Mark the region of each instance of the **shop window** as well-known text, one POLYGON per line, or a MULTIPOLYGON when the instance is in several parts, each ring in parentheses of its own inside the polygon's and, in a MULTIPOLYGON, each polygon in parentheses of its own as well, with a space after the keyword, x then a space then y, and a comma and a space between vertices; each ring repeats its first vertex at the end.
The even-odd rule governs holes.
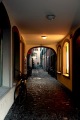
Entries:
POLYGON ((61 46, 58 46, 57 53, 57 72, 60 73, 61 73, 61 46))
POLYGON ((70 52, 69 47, 69 42, 65 42, 63 48, 63 75, 69 77, 69 52, 70 54, 69 50, 70 52))

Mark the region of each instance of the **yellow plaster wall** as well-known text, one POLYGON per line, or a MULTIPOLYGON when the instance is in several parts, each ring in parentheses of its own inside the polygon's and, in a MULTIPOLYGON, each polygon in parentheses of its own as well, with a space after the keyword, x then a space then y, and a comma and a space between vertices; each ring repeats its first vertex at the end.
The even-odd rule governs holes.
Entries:
POLYGON ((68 36, 63 40, 57 44, 58 45, 56 46, 61 45, 61 55, 62 53, 61 58, 61 74, 57 74, 57 79, 66 87, 71 91, 72 91, 72 38, 70 38, 70 35, 68 36), (63 75, 63 44, 66 39, 68 39, 70 43, 70 77, 69 78, 64 76, 63 75))
MULTIPOLYGON (((72 31, 71 30, 67 37, 56 45, 57 45, 61 44, 61 47, 65 39, 68 39, 70 41, 70 78, 64 77, 62 73, 61 74, 57 74, 57 79, 66 87, 70 90, 72 91, 72 83, 73 81, 72 81, 72 70, 73 68, 72 68, 72 38, 70 38, 70 35, 71 35, 71 37, 73 37, 73 35, 74 35, 75 31, 79 28, 80 28, 80 25, 74 27, 72 31)), ((63 58, 61 58, 61 61, 63 58)), ((63 64, 63 63, 60 63, 63 64)), ((63 61, 62 62, 63 62, 63 61)), ((62 66, 63 67, 63 66, 62 66)), ((62 69, 62 68, 61 68, 62 69)), ((62 71, 62 70, 61 70, 62 71)))

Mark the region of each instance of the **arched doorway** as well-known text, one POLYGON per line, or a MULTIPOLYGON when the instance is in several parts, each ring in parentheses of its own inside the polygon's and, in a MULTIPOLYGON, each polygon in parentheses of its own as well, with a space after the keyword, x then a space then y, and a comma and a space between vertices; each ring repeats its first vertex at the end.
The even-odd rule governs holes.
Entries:
POLYGON ((24 56, 25 46, 23 40, 22 42, 23 38, 20 36, 18 28, 15 26, 13 26, 12 31, 12 35, 13 49, 13 57, 12 55, 13 59, 13 70, 14 76, 13 74, 14 81, 16 77, 19 73, 20 70, 23 74, 24 72, 24 56))
POLYGON ((80 98, 80 27, 79 30, 78 28, 74 34, 72 42, 72 49, 73 47, 72 52, 73 60, 72 58, 73 67, 72 65, 73 69, 72 71, 73 85, 73 92, 76 97, 80 98))
POLYGON ((14 79, 15 79, 18 73, 17 69, 18 70, 20 70, 20 37, 19 32, 16 26, 13 26, 12 31, 13 45, 13 69, 14 77, 13 75, 14 79))
POLYGON ((27 66, 31 66, 33 70, 34 69, 37 68, 35 69, 41 68, 48 72, 50 75, 56 78, 57 78, 57 73, 56 75, 57 71, 57 56, 55 50, 51 48, 42 46, 37 46, 39 47, 34 47, 29 50, 27 54, 27 66), (39 54, 41 55, 38 55, 39 54))

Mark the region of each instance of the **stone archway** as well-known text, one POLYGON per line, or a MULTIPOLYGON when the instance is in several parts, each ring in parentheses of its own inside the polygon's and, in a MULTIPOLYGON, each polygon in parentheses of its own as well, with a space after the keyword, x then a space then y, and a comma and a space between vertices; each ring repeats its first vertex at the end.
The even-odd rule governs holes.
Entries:
MULTIPOLYGON (((54 49, 50 48, 51 47, 41 46, 36 46, 28 50, 27 57, 27 65, 31 64, 29 62, 29 60, 31 56, 30 57, 32 50, 32 49, 39 48, 39 47, 42 48, 46 48, 47 51, 46 52, 44 56, 46 57, 44 57, 44 61, 45 62, 41 61, 42 63, 39 65, 42 66, 43 69, 47 71, 48 71, 49 74, 52 74, 50 75, 56 78, 57 78, 57 55, 54 49), (42 65, 43 64, 45 65, 42 65)), ((33 65, 34 67, 33 63, 34 63, 32 58, 31 57, 32 61, 31 59, 32 63, 32 68, 34 68, 33 65)))

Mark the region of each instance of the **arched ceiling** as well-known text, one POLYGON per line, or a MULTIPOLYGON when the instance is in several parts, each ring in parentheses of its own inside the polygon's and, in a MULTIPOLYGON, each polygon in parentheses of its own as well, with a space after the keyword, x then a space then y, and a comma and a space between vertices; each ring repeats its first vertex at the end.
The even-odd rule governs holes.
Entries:
POLYGON ((3 0, 3 2, 10 15, 11 15, 19 29, 23 37, 26 41, 27 44, 46 45, 55 43, 61 40, 69 33, 72 28, 80 24, 80 14, 79 16, 80 8, 80 0, 3 0), (54 14, 56 16, 54 20, 51 21, 47 20, 46 15, 48 15, 49 14, 54 14), (46 41, 45 39, 44 41, 41 37, 42 35, 46 35, 47 37, 46 41))

